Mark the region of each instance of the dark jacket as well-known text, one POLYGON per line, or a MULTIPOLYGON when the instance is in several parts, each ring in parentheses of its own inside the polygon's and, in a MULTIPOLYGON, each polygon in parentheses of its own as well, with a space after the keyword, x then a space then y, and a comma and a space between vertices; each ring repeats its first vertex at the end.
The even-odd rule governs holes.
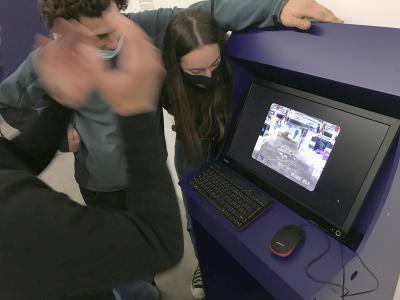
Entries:
POLYGON ((159 142, 153 113, 144 114, 133 117, 117 118, 125 145, 128 170, 127 211, 108 210, 81 206, 70 199, 64 194, 56 192, 36 177, 52 160, 70 122, 71 112, 53 101, 49 106, 40 116, 36 123, 24 134, 11 141, 0 137, 0 299, 10 300, 19 299, 41 300, 48 299, 92 299, 89 295, 95 292, 108 291, 129 281, 158 273, 171 267, 179 261, 183 253, 182 230, 177 200, 171 178, 159 147, 154 146, 159 142))

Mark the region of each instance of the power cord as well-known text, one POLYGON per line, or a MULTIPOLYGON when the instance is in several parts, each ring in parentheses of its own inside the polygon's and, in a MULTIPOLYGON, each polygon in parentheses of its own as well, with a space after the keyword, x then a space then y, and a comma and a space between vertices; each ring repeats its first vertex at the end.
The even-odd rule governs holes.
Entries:
POLYGON ((341 299, 344 300, 344 298, 346 294, 347 296, 349 291, 348 289, 345 295, 345 291, 345 268, 344 255, 344 251, 343 246, 341 243, 340 246, 341 257, 342 269, 342 288, 341 299))
MULTIPOLYGON (((376 283, 376 286, 372 289, 365 291, 358 292, 349 294, 344 297, 350 297, 358 295, 366 294, 371 293, 375 291, 379 288, 380 284, 379 280, 378 279, 374 273, 369 269, 362 259, 359 254, 355 251, 356 256, 357 256, 361 263, 368 272, 374 279, 376 283)), ((344 268, 344 265, 343 266, 344 268)))
MULTIPOLYGON (((344 255, 344 251, 343 246, 344 245, 340 244, 341 259, 342 267, 342 284, 340 284, 315 278, 309 271, 312 265, 313 265, 318 261, 324 257, 329 251, 331 247, 331 242, 328 236, 325 233, 325 237, 327 241, 327 248, 319 255, 308 263, 306 267, 305 272, 308 278, 314 281, 322 284, 326 284, 337 287, 341 288, 341 294, 340 296, 342 300, 346 297, 350 297, 365 294, 371 293, 377 290, 380 284, 378 279, 374 273, 370 270, 357 252, 355 250, 354 252, 360 261, 363 266, 374 279, 377 285, 372 289, 364 291, 354 293, 350 293, 350 290, 346 286, 345 268, 344 255)), ((307 223, 298 226, 304 227, 311 224, 307 223)))
POLYGON ((326 284, 337 287, 342 288, 342 295, 346 295, 351 291, 344 286, 344 284, 340 285, 340 284, 316 278, 310 273, 310 268, 318 261, 326 255, 329 251, 331 247, 331 242, 329 238, 325 235, 328 245, 326 249, 318 256, 309 262, 309 263, 306 267, 305 272, 308 278, 314 281, 322 284, 326 284), (344 292, 345 289, 346 293, 346 294, 344 292))

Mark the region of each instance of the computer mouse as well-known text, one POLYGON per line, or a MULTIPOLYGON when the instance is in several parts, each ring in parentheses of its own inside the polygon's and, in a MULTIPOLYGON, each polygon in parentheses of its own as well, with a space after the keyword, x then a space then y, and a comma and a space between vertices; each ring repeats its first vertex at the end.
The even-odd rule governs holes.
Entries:
POLYGON ((300 243, 304 239, 305 235, 304 230, 300 227, 296 225, 291 224, 285 226, 275 233, 269 244, 269 248, 272 253, 281 257, 288 257, 300 243))

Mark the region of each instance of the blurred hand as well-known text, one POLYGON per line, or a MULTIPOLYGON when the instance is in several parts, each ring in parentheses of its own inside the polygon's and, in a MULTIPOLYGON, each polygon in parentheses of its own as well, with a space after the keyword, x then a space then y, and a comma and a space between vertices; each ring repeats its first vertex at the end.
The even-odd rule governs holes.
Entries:
POLYGON ((117 65, 118 69, 100 73, 97 77, 99 85, 98 89, 104 97, 111 108, 115 113, 125 116, 153 111, 155 110, 165 72, 159 51, 152 44, 146 34, 128 19, 117 12, 110 12, 105 17, 110 24, 115 28, 122 37, 124 42, 122 49, 118 57, 117 65))
POLYGON ((289 0, 283 8, 281 12, 280 17, 281 24, 287 27, 296 27, 303 30, 307 30, 311 27, 311 23, 310 19, 322 22, 339 23, 343 23, 343 21, 335 16, 330 10, 316 2, 315 0, 289 0))
POLYGON ((148 112, 155 110, 165 72, 159 51, 153 46, 146 34, 129 20, 117 11, 110 11, 103 16, 124 40, 124 44, 118 58, 117 69, 107 69, 105 63, 100 57, 96 45, 98 41, 96 37, 76 21, 68 22, 62 19, 57 21, 54 31, 61 35, 61 39, 49 42, 41 49, 36 67, 42 83, 49 94, 63 105, 74 108, 79 107, 91 91, 95 88, 101 93, 107 103, 115 113, 125 116, 148 112))
POLYGON ((71 126, 68 129, 67 133, 69 152, 71 152, 75 153, 78 151, 80 143, 80 136, 76 130, 71 126))
POLYGON ((76 21, 67 22, 65 19, 58 19, 55 24, 54 28, 55 32, 60 33, 62 37, 56 40, 51 40, 41 37, 39 43, 43 46, 39 52, 38 59, 35 66, 42 84, 51 97, 65 106, 72 108, 78 108, 86 99, 89 93, 94 89, 97 84, 93 76, 93 73, 99 72, 105 68, 104 62, 101 59, 96 48, 97 38, 91 33, 76 21))

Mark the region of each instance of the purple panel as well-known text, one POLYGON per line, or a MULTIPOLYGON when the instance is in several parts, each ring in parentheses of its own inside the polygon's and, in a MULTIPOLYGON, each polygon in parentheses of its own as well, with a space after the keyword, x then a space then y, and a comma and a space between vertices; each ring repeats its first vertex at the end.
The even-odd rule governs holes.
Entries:
POLYGON ((311 30, 306 33, 298 31, 281 29, 259 30, 252 30, 246 33, 236 33, 232 35, 228 49, 228 53, 232 57, 248 60, 339 82, 400 96, 400 29, 352 25, 322 24, 314 24, 311 30))
POLYGON ((0 24, 2 27, 2 35, 4 70, 4 76, 7 76, 17 68, 31 51, 33 46, 35 33, 40 33, 45 34, 45 30, 41 22, 39 13, 36 6, 37 1, 29 0, 0 0, 0 24))
MULTIPOLYGON (((380 94, 379 100, 383 102, 389 98, 383 95, 392 94, 394 109, 400 108, 397 103, 400 92, 400 30, 365 26, 325 24, 315 24, 312 30, 308 33, 285 30, 254 30, 247 33, 236 33, 232 35, 228 52, 234 62, 235 78, 235 105, 242 99, 251 79, 250 71, 255 70, 246 62, 255 62, 259 71, 266 65, 292 71, 298 78, 307 77, 325 81, 338 86, 337 91, 339 97, 345 85, 352 85, 355 91, 363 91, 364 95, 372 95, 372 89, 386 94, 380 94)), ((311 299, 320 289, 322 285, 310 280, 305 273, 306 266, 326 249, 328 237, 332 245, 327 255, 310 269, 312 275, 321 280, 331 280, 341 269, 340 244, 312 226, 305 226, 306 238, 302 245, 289 257, 285 259, 273 255, 268 249, 268 244, 274 233, 283 226, 289 224, 302 224, 307 221, 277 201, 272 208, 241 232, 237 231, 209 205, 199 197, 187 186, 187 177, 181 184, 183 190, 188 196, 190 213, 254 278, 258 282, 272 295, 278 299, 311 299)), ((369 199, 358 218, 355 226, 365 234, 365 242, 379 215, 390 190, 394 175, 399 165, 400 145, 399 141, 393 149, 384 167, 369 194, 369 199)), ((354 256, 353 252, 344 247, 345 263, 349 262, 354 256)))

